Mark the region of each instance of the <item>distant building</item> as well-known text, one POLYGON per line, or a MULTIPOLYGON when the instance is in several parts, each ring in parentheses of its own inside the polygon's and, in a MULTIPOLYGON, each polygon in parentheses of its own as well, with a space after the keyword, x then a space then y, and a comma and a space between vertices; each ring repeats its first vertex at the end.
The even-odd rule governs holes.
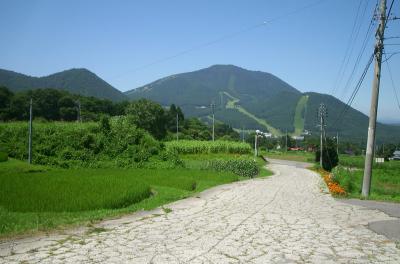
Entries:
POLYGON ((394 150, 393 156, 393 160, 400 160, 400 150, 396 150, 395 152, 394 150))

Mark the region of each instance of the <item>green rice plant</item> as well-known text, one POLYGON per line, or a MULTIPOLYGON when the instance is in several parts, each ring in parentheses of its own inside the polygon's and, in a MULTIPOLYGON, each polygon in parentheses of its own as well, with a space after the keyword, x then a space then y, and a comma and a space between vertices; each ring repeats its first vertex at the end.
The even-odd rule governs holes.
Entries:
POLYGON ((62 226, 93 221, 144 209, 148 210, 176 200, 219 184, 232 182, 238 180, 238 176, 232 173, 207 170, 178 168, 170 169, 129 169, 115 168, 87 169, 63 169, 45 166, 31 165, 11 158, 9 161, 0 163, 0 237, 22 233, 33 230, 48 230, 62 226))
POLYGON ((17 212, 66 212, 121 208, 140 201, 150 196, 150 188, 148 184, 134 177, 126 176, 111 176, 106 173, 97 173, 89 170, 69 171, 58 170, 41 173, 3 173, 0 178, 0 184, 2 187, 0 194, 0 205, 10 211, 17 212))
POLYGON ((171 151, 175 151, 180 154, 194 154, 217 153, 228 153, 243 154, 247 154, 253 152, 249 144, 241 142, 227 141, 206 141, 184 140, 179 141, 170 141, 165 143, 166 149, 171 151))

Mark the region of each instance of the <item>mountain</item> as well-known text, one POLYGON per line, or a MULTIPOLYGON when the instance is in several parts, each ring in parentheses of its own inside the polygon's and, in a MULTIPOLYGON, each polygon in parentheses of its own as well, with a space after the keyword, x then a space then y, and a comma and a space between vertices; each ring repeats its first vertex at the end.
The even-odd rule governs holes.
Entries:
POLYGON ((71 69, 43 77, 33 77, 11 71, 0 69, 0 86, 5 86, 15 92, 33 89, 44 88, 54 88, 68 91, 75 94, 80 94, 86 96, 92 96, 105 99, 109 99, 115 101, 120 101, 128 98, 121 92, 87 69, 71 69))
MULTIPOLYGON (((317 121, 317 113, 320 103, 324 103, 328 108, 327 125, 328 135, 333 135, 339 132, 341 137, 364 142, 367 137, 368 117, 362 113, 352 108, 347 111, 343 118, 337 120, 346 105, 333 96, 311 92, 307 93, 302 93, 287 83, 272 74, 264 72, 247 70, 233 65, 215 65, 210 67, 196 71, 178 74, 166 77, 141 87, 125 92, 130 99, 147 98, 168 106, 173 103, 181 107, 186 115, 200 118, 205 121, 209 122, 214 108, 215 118, 237 129, 253 130, 258 129, 271 132, 277 135, 282 135, 287 131, 292 135, 301 135, 306 129, 313 134, 318 134, 317 121)), ((392 126, 379 123, 377 127, 377 137, 379 141, 400 140, 400 127, 392 126)))

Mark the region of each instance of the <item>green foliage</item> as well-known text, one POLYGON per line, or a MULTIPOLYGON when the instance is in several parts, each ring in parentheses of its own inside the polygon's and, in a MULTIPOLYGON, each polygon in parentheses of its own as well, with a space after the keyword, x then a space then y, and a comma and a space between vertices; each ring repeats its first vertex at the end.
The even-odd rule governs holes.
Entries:
MULTIPOLYGON (((326 138, 324 145, 323 143, 322 165, 323 169, 327 171, 331 171, 333 168, 337 166, 339 161, 338 154, 336 150, 336 145, 333 139, 330 138, 326 138)), ((320 154, 320 149, 318 149, 315 154, 315 162, 320 162, 321 152, 320 154)))
POLYGON ((227 160, 221 159, 211 160, 207 162, 207 168, 216 170, 217 171, 229 171, 234 173, 240 176, 247 177, 252 177, 256 176, 259 172, 259 168, 257 163, 253 160, 244 158, 241 158, 237 159, 231 159, 227 160))
MULTIPOLYGON (((86 166, 95 167, 104 166, 137 167, 159 153, 163 146, 144 130, 137 128, 124 117, 115 117, 108 121, 105 117, 100 125, 96 123, 71 123, 63 122, 43 123, 35 122, 33 126, 33 163, 38 164, 54 165, 61 167, 73 167, 86 166)), ((27 123, 15 122, 0 124, 0 142, 7 148, 9 156, 15 158, 22 160, 27 159, 28 127, 27 123)))
POLYGON ((8 154, 4 152, 1 152, 0 150, 0 162, 4 162, 8 160, 8 154))
MULTIPOLYGON (((400 170, 400 162, 394 161, 390 161, 382 164, 375 164, 373 171, 370 196, 367 198, 377 200, 388 200, 400 202, 400 174, 398 173, 400 170)), ((364 170, 353 167, 338 166, 332 171, 334 176, 333 180, 340 184, 346 191, 349 196, 352 197, 360 198, 364 170)))
POLYGON ((158 104, 154 102, 145 99, 141 99, 133 102, 126 108, 126 114, 128 115, 130 122, 141 128, 146 130, 152 134, 155 138, 160 139, 164 138, 167 132, 166 125, 167 118, 165 110, 158 104))
POLYGON ((43 166, 32 165, 12 159, 8 161, 0 163, 0 183, 4 192, 0 192, 0 236, 15 234, 31 230, 35 231, 52 229, 62 226, 98 220, 139 210, 148 210, 173 201, 186 197, 191 194, 219 184, 227 183, 238 180, 238 176, 232 173, 193 169, 189 170, 181 168, 175 169, 120 169, 116 168, 108 169, 56 169, 43 166), (130 196, 134 198, 143 199, 125 203, 124 197, 130 196), (147 197, 149 185, 152 190, 152 195, 147 197), (99 207, 101 209, 80 210, 84 208, 94 208, 99 207), (14 208, 17 212, 6 210, 6 208, 14 208), (107 202, 101 204, 106 198, 107 202))
POLYGON ((57 120, 70 121, 77 120, 78 114, 78 101, 80 102, 81 108, 81 119, 85 121, 92 120, 98 120, 100 116, 106 114, 112 116, 124 114, 125 108, 128 104, 125 102, 113 103, 112 101, 104 99, 100 99, 93 97, 88 97, 70 94, 66 91, 53 89, 38 89, 22 92, 18 92, 14 94, 5 87, 0 87, 0 120, 8 121, 11 120, 29 120, 29 102, 32 97, 33 103, 33 115, 35 119, 40 118, 47 120, 57 120))
POLYGON ((99 171, 81 170, 79 172, 64 170, 39 173, 4 173, 0 179, 1 186, 4 188, 0 195, 0 204, 10 211, 19 212, 66 212, 81 211, 101 209, 114 209, 121 208, 140 201, 150 196, 150 187, 144 182, 134 177, 120 175, 112 177, 106 172, 99 171))
MULTIPOLYGON (((339 161, 337 153, 335 148, 331 146, 326 146, 328 147, 323 147, 322 163, 323 169, 327 171, 331 171, 332 169, 338 165, 338 161, 339 161)), ((315 162, 319 162, 320 160, 320 150, 317 150, 315 154, 315 162)))
POLYGON ((252 149, 248 144, 240 142, 224 141, 214 141, 216 142, 208 141, 198 141, 182 140, 177 141, 170 141, 165 143, 166 149, 171 151, 175 151, 180 154, 190 154, 213 153, 229 153, 246 154, 251 153, 252 149))

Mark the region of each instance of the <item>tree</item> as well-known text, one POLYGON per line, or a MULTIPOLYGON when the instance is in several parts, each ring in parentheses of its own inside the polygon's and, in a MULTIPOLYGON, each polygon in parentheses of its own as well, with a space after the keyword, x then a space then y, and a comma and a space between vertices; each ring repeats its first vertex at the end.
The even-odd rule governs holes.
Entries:
POLYGON ((152 134, 156 139, 163 139, 166 135, 167 130, 166 127, 166 114, 163 108, 158 104, 149 100, 145 99, 141 99, 133 102, 126 108, 126 113, 128 116, 130 121, 138 127, 146 130, 152 134))
POLYGON ((4 86, 0 86, 0 120, 4 120, 3 121, 8 119, 10 115, 10 107, 11 101, 14 95, 12 92, 5 87, 4 86))
POLYGON ((215 126, 215 134, 217 138, 223 138, 226 140, 239 140, 241 136, 228 125, 223 123, 217 123, 215 126))
POLYGON ((176 132, 176 121, 177 115, 180 125, 181 127, 181 125, 184 120, 184 115, 180 107, 176 107, 175 104, 172 104, 169 109, 170 110, 166 111, 167 121, 167 127, 168 131, 175 132, 176 132))
MULTIPOLYGON (((322 163, 323 170, 330 171, 335 167, 337 166, 339 161, 337 152, 336 151, 336 146, 334 140, 330 138, 327 138, 323 146, 322 163)), ((319 162, 321 154, 319 149, 318 151, 317 149, 315 157, 315 162, 319 162)))
POLYGON ((58 100, 59 114, 59 115, 62 120, 69 121, 77 120, 77 109, 76 102, 73 97, 69 95, 65 95, 58 100))

